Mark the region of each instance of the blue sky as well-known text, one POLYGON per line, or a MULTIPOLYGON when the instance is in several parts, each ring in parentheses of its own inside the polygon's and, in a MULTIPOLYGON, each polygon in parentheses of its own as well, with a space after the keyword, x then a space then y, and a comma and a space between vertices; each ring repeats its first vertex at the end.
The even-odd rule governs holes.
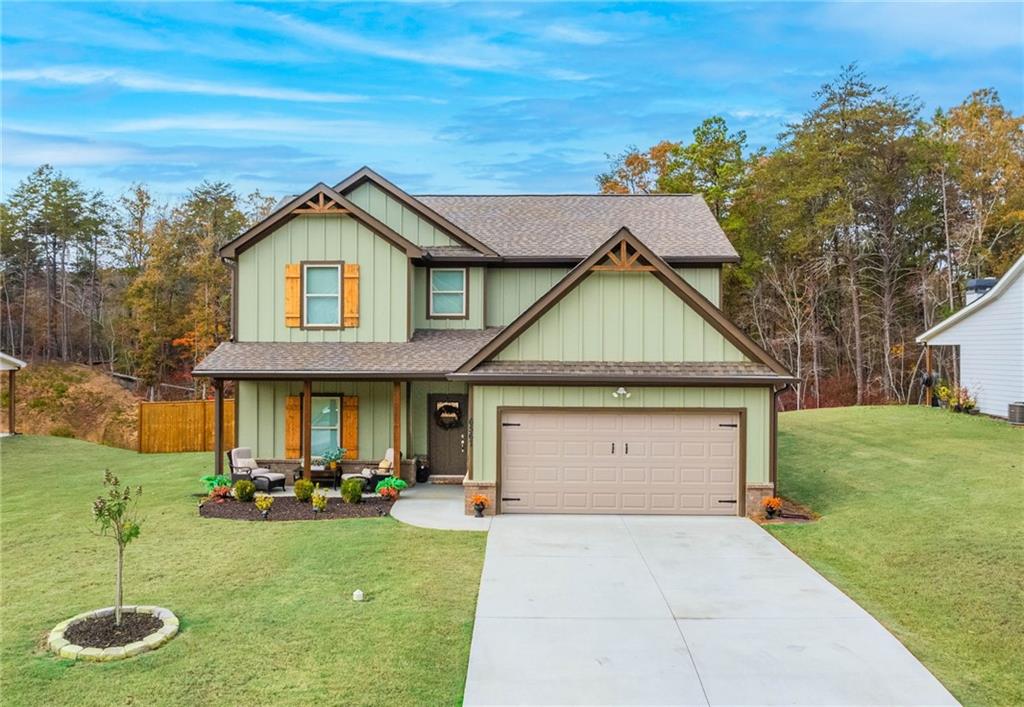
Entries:
POLYGON ((332 183, 367 163, 410 191, 472 193, 594 191, 594 175, 606 165, 605 154, 687 136, 701 118, 721 113, 733 128, 747 130, 752 146, 770 145, 782 127, 813 105, 812 92, 848 62, 857 61, 872 81, 920 98, 928 111, 958 103, 974 88, 995 87, 1015 113, 1024 109, 1024 25, 1021 4, 944 3, 490 4, 244 4, 210 3, 53 4, 5 2, 2 7, 3 193, 40 163, 49 162, 90 186, 116 195, 138 180, 171 199, 204 179, 222 180, 277 196, 303 191, 317 181, 332 183))

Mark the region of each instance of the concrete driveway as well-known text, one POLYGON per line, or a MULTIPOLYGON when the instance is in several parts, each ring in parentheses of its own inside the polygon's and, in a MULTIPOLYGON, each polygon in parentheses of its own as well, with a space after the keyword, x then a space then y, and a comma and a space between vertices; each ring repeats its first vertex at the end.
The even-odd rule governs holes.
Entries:
POLYGON ((467 705, 527 704, 850 705, 910 705, 957 704, 939 682, 889 633, 867 613, 750 520, 735 518, 609 516, 497 516, 490 527, 464 697, 467 705))

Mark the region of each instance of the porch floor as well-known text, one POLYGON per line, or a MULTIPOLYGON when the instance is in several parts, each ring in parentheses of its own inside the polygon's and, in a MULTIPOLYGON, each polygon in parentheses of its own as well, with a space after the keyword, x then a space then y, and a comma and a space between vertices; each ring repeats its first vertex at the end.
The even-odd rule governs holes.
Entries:
POLYGON ((400 497, 391 510, 391 514, 395 519, 407 524, 430 529, 465 531, 486 531, 490 529, 491 515, 480 518, 464 515, 464 490, 462 484, 434 484, 430 482, 416 485, 402 492, 400 497))

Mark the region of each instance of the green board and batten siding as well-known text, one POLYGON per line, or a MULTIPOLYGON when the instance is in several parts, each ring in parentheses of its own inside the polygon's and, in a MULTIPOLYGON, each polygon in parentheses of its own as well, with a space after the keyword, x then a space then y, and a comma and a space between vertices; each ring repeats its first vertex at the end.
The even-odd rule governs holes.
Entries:
MULTIPOLYGON (((488 268, 486 275, 485 322, 487 327, 504 326, 510 323, 567 274, 569 269, 564 267, 543 267, 513 268, 488 268)), ((684 279, 715 305, 719 307, 720 293, 720 269, 716 267, 683 267, 675 269, 684 279)))
POLYGON ((348 199, 384 223, 410 241, 422 247, 439 246, 458 246, 462 244, 455 241, 394 198, 370 183, 364 183, 351 191, 346 195, 348 199))
POLYGON ((631 398, 612 398, 609 387, 510 386, 490 386, 476 385, 473 389, 473 438, 472 447, 474 480, 495 481, 497 476, 499 407, 526 407, 651 408, 744 408, 746 412, 746 484, 767 483, 769 479, 770 457, 770 422, 772 393, 768 387, 719 387, 715 388, 641 387, 631 388, 631 398))
POLYGON ((466 267, 468 279, 468 318, 450 319, 428 319, 427 314, 428 301, 427 268, 416 267, 414 272, 413 319, 415 329, 480 329, 484 327, 485 276, 483 267, 466 267))
POLYGON ((675 294, 649 273, 596 272, 589 275, 496 356, 500 360, 583 361, 674 361, 713 362, 746 360, 745 356, 675 294))
POLYGON ((298 216, 242 252, 238 258, 238 341, 306 342, 405 341, 408 337, 408 260, 405 254, 348 216, 298 216), (360 265, 360 326, 331 330, 310 330, 285 326, 285 265, 314 260, 339 260, 360 265))
MULTIPOLYGON (((250 447, 258 459, 285 459, 285 401, 287 397, 302 394, 303 384, 299 381, 239 381, 238 446, 250 447)), ((391 445, 392 415, 392 383, 387 381, 316 381, 312 385, 314 394, 354 395, 359 397, 359 459, 380 460, 391 445)), ((407 420, 403 403, 402 421, 407 420)), ((403 430, 404 440, 409 430, 403 430)))

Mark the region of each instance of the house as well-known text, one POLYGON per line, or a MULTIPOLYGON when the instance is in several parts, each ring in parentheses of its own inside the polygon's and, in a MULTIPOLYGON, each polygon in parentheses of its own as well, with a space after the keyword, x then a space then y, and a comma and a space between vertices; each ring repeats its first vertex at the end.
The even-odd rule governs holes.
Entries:
POLYGON ((976 399, 978 408, 982 413, 1007 418, 1009 403, 1024 401, 1024 275, 1024 255, 993 286, 986 281, 974 281, 986 289, 981 296, 970 299, 966 306, 916 338, 917 342, 932 346, 959 346, 960 380, 957 384, 967 388, 976 399))
MULTIPOLYGON (((224 381, 235 381, 238 441, 267 464, 310 470, 311 457, 338 445, 346 450, 345 465, 362 466, 382 458, 389 447, 400 450, 403 477, 413 476, 411 458, 428 457, 432 474, 462 481, 467 499, 481 492, 493 501, 489 511, 568 513, 744 514, 773 492, 776 472, 776 393, 793 380, 789 372, 729 320, 720 308, 723 265, 739 259, 701 197, 689 195, 412 196, 366 167, 332 187, 321 184, 286 202, 219 252, 233 272, 233 334, 194 369, 194 375, 212 377, 220 404, 224 381)), ((224 463, 218 439, 215 463, 224 463)))

